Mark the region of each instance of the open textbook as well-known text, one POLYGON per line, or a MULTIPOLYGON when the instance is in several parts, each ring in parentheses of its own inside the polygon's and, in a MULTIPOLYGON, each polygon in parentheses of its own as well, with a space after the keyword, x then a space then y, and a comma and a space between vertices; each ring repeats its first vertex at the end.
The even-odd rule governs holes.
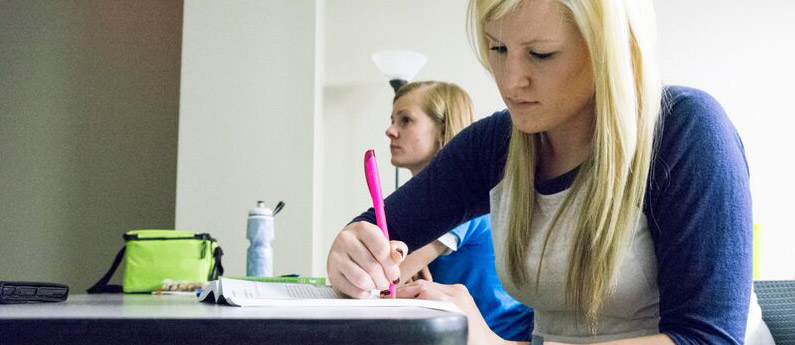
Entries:
POLYGON ((365 299, 354 299, 348 298, 333 290, 330 286, 322 285, 286 283, 270 283, 242 280, 222 277, 218 280, 211 281, 198 297, 201 302, 224 304, 243 307, 256 306, 265 307, 269 306, 310 307, 418 307, 458 312, 462 312, 453 304, 448 302, 414 299, 401 299, 379 298, 376 293, 365 299))

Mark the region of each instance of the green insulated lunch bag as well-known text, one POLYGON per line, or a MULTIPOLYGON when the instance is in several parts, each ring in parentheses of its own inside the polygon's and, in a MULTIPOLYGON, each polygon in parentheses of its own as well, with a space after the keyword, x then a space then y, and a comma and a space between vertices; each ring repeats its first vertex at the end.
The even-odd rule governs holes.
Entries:
POLYGON ((88 293, 120 292, 129 293, 142 293, 155 291, 161 287, 164 280, 195 282, 203 282, 216 279, 223 274, 221 259, 223 253, 216 240, 206 233, 197 234, 189 231, 173 230, 133 230, 126 232, 123 236, 126 244, 118 253, 110 269, 95 285, 88 289, 88 293), (123 258, 125 258, 125 267, 122 286, 107 284, 123 258))

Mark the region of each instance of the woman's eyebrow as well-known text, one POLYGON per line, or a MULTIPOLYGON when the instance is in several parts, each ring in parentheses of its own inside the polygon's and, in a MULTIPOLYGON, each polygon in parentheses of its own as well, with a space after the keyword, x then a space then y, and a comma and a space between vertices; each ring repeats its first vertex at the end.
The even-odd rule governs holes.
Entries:
MULTIPOLYGON (((521 43, 522 46, 525 46, 530 45, 536 43, 554 43, 558 41, 553 39, 537 38, 539 39, 534 39, 526 41, 521 43)), ((501 42, 488 33, 484 31, 484 35, 489 39, 498 43, 502 43, 501 42)))
POLYGON ((489 39, 496 42, 499 42, 499 40, 495 39, 493 36, 488 33, 484 31, 484 35, 489 39))
POLYGON ((395 117, 406 116, 407 116, 408 112, 404 109, 397 110, 399 111, 390 114, 390 119, 394 120, 395 117))

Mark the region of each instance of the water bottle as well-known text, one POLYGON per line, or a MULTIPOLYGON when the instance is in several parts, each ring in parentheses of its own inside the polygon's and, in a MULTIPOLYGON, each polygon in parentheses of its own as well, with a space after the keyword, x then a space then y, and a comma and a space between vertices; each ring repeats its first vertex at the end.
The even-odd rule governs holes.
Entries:
POLYGON ((247 254, 247 267, 246 276, 269 277, 273 276, 273 250, 271 246, 271 242, 274 238, 274 228, 273 213, 269 208, 265 207, 264 201, 257 201, 257 206, 250 210, 247 225, 247 237, 250 242, 247 254))

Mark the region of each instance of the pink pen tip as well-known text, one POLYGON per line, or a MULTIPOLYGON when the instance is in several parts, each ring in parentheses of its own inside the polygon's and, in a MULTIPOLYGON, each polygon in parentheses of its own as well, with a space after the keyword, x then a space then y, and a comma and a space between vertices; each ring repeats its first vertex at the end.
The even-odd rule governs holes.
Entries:
POLYGON ((395 297, 396 299, 396 288, 394 284, 390 284, 389 289, 390 293, 390 297, 394 299, 395 297))

